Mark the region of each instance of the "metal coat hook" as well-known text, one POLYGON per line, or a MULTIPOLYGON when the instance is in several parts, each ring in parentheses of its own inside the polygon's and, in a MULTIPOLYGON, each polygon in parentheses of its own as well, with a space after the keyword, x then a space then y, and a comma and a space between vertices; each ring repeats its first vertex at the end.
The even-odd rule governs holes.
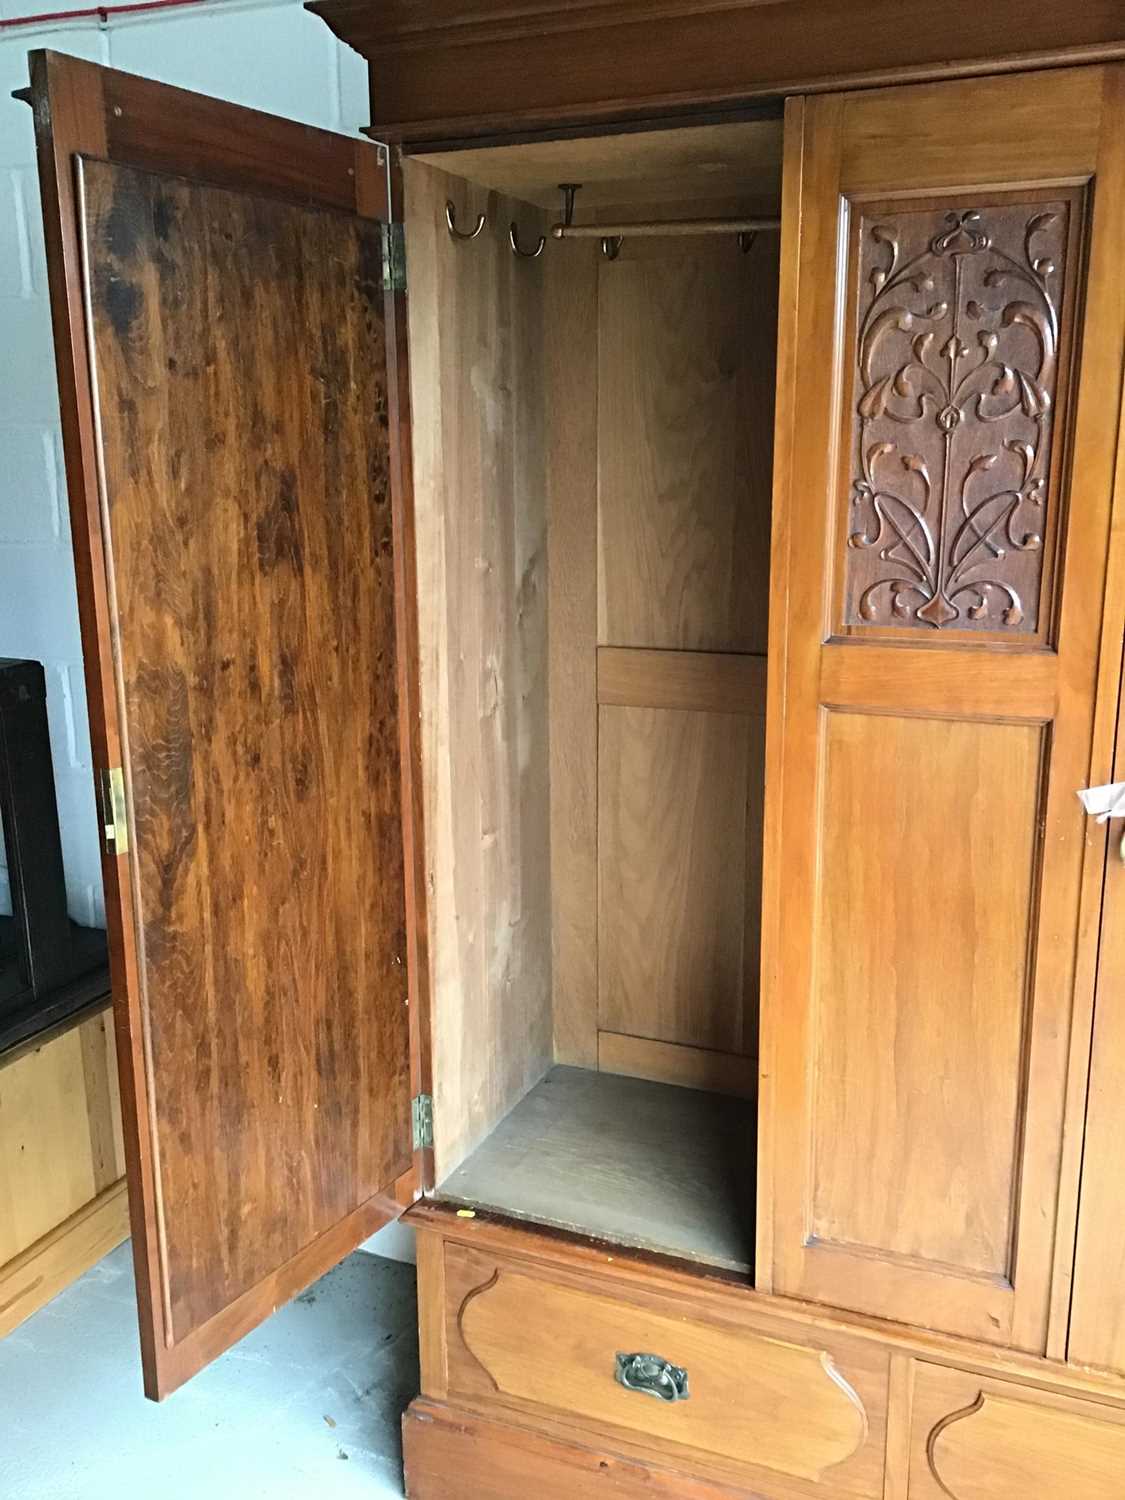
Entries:
POLYGON ((516 223, 512 222, 509 229, 509 243, 514 254, 522 258, 534 259, 541 255, 546 243, 546 237, 541 235, 536 246, 533 250, 525 250, 520 247, 518 236, 518 227, 516 223))
POLYGON ((755 242, 757 235, 757 231, 752 230, 738 232, 737 239, 738 247, 743 254, 749 253, 755 242))
POLYGON ((601 250, 604 257, 610 261, 616 260, 619 256, 623 240, 623 235, 601 237, 601 250))
POLYGON ((479 213, 475 227, 470 231, 465 231, 458 228, 455 221, 456 209, 453 200, 447 199, 445 207, 445 215, 447 227, 451 237, 458 240, 467 241, 474 239, 482 232, 486 223, 486 217, 484 213, 479 213))

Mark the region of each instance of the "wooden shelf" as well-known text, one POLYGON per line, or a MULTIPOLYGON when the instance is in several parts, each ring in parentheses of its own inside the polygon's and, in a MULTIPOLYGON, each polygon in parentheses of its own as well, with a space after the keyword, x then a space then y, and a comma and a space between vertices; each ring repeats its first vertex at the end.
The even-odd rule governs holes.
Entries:
POLYGON ((754 1239, 753 1174, 746 1167, 755 1160, 755 1105, 744 1099, 570 1067, 554 1067, 502 1121, 470 1157, 441 1184, 438 1196, 458 1203, 495 1209, 514 1217, 605 1238, 622 1245, 658 1251, 749 1273, 754 1239))

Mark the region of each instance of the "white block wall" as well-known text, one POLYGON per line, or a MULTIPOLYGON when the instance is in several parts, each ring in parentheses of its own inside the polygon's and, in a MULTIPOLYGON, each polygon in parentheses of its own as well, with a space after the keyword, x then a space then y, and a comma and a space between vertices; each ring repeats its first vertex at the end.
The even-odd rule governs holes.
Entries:
MULTIPOLYGON (((221 1, 54 30, 22 27, 0 30, 0 656, 36 658, 47 673, 50 726, 70 911, 75 920, 104 926, 95 804, 60 436, 31 111, 10 94, 28 83, 27 51, 50 48, 302 121, 352 133, 368 120, 366 64, 295 0, 221 1)), ((62 7, 39 0, 0 0, 0 20, 62 7)), ((11 911, 8 884, 0 846, 0 911, 11 911)))

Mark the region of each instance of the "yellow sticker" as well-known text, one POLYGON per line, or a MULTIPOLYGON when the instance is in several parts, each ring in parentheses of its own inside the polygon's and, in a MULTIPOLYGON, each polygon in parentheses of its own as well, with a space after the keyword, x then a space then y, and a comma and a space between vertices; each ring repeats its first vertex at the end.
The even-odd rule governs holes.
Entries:
POLYGON ((475 1211, 471 1209, 459 1209, 456 1216, 460 1218, 471 1219, 475 1218, 475 1211))

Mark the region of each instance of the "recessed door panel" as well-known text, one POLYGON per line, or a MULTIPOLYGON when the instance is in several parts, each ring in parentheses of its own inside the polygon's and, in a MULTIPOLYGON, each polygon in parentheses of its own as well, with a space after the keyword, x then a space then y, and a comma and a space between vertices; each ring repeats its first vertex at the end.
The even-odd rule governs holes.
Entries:
POLYGON ((1124 323, 1114 268, 1125 163, 1106 144, 1122 124, 1122 73, 1113 68, 958 82, 791 102, 788 115, 779 435, 775 495, 764 935, 759 1285, 860 1311, 1041 1352, 1065 1335, 1065 1243, 1055 1238, 1077 1199, 1076 1157, 1064 1147, 1081 1105, 1066 1080, 1088 1044, 1090 901, 1096 901, 1102 856, 1089 850, 1077 798, 1107 722, 1099 707, 1099 653, 1120 627, 1106 583, 1124 323))
POLYGON ((1033 923, 1043 732, 1039 726, 827 712, 823 715, 823 786, 815 1007, 817 1063, 810 1233, 813 1242, 921 1267, 954 1267, 966 1275, 1009 1279, 1013 1229, 1011 1184, 1017 1172, 1020 1083, 1029 979, 1028 933, 1033 923))

